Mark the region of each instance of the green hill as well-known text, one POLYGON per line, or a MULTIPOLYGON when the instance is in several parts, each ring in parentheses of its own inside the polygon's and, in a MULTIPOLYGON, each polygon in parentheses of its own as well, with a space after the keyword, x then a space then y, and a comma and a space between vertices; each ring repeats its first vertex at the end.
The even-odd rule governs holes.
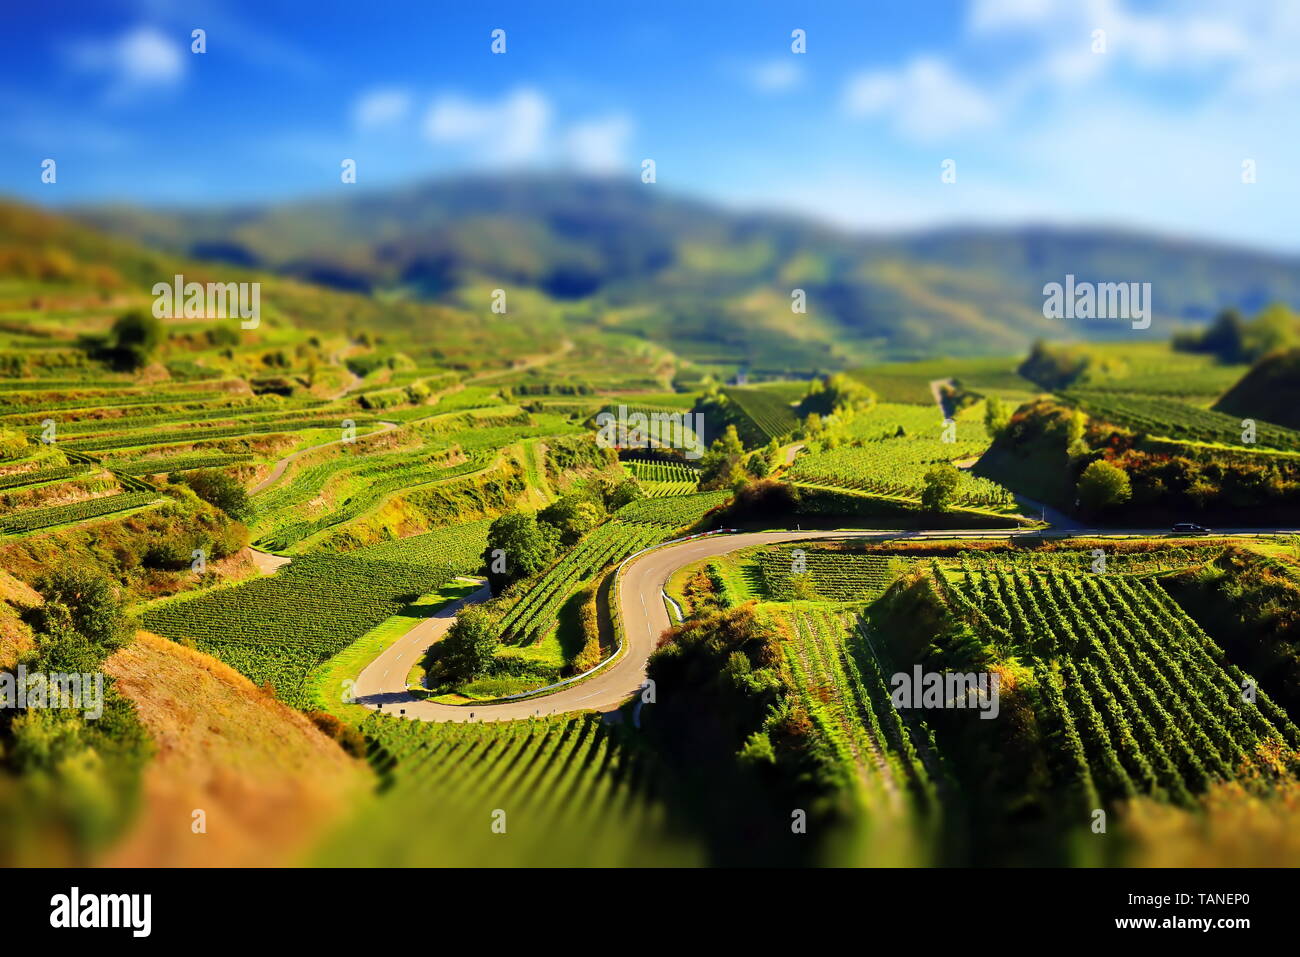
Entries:
POLYGON ((1272 301, 1300 302, 1300 271, 1294 258, 1111 231, 1034 228, 995 230, 953 229, 902 236, 856 236, 793 217, 725 211, 644 184, 552 176, 442 180, 403 189, 220 211, 163 212, 107 207, 81 211, 85 221, 176 252, 269 269, 342 289, 382 293, 386 299, 433 299, 484 313, 492 288, 506 288, 530 318, 563 316, 642 336, 700 364, 761 375, 845 367, 883 358, 922 358, 936 353, 997 355, 1022 352, 1034 338, 1134 337, 1127 323, 1068 325, 1042 317, 1043 285, 1072 273, 1080 281, 1140 281, 1152 283, 1156 319, 1145 336, 1166 339, 1178 327, 1199 327, 1226 305, 1253 311, 1272 301), (807 293, 806 315, 790 309, 794 288, 807 293))
POLYGON ((1266 356, 1254 365, 1246 375, 1219 400, 1214 409, 1236 416, 1251 417, 1300 430, 1300 348, 1294 348, 1266 356))

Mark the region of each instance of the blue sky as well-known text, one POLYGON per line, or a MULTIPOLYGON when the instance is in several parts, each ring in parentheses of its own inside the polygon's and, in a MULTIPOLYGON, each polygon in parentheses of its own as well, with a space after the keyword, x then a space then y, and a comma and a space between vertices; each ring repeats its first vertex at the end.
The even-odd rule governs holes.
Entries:
POLYGON ((48 0, 40 5, 8 5, 0 48, 0 191, 51 205, 102 200, 196 204, 291 198, 400 183, 448 172, 568 167, 638 180, 643 158, 656 160, 659 187, 737 206, 793 210, 858 229, 885 230, 951 223, 1104 223, 1296 251, 1300 242, 1300 3, 1103 0, 971 0, 967 2, 674 2, 395 2, 298 4, 201 0, 185 3, 48 0), (40 183, 40 164, 47 156, 59 162, 57 184, 40 183), (339 183, 339 163, 357 161, 358 186, 339 183), (207 30, 207 53, 190 52, 195 27, 207 30), (506 30, 506 53, 491 53, 491 31, 506 30), (806 30, 806 54, 790 50, 794 29, 806 30), (955 161, 956 183, 941 182, 944 160, 955 161), (1244 162, 1253 161, 1255 182, 1243 183, 1244 162))

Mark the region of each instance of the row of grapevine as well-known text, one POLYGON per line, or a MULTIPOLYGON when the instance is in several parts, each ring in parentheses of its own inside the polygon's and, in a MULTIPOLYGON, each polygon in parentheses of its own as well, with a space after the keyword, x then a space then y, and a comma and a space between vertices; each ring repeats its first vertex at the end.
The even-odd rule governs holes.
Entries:
POLYGON ((16 488, 48 482, 58 481, 80 475, 89 471, 89 466, 84 463, 73 463, 68 465, 10 473, 5 475, 0 475, 0 490, 16 488))
POLYGON ((43 392, 29 396, 15 397, 25 400, 0 403, 0 417, 12 417, 35 414, 48 415, 52 413, 82 409, 131 408, 155 404, 160 410, 177 403, 197 403, 229 397, 229 393, 214 391, 157 392, 151 390, 132 396, 110 394, 101 396, 86 394, 73 399, 61 400, 43 392))
MULTIPOLYGON (((146 413, 112 417, 81 418, 54 416, 60 433, 76 438, 102 433, 124 433, 173 424, 197 425, 202 422, 215 422, 227 421, 232 425, 243 423, 254 424, 259 417, 274 417, 283 421, 297 414, 306 416, 319 415, 319 411, 307 411, 307 405, 302 413, 293 413, 291 409, 280 407, 270 409, 262 408, 250 399, 237 406, 225 405, 207 408, 202 402, 187 399, 184 403, 160 406, 158 410, 146 413)), ((317 400, 310 406, 319 406, 325 404, 317 400)), ((37 410, 30 417, 46 414, 37 410)))
POLYGON ((142 475, 161 474, 211 468, 216 468, 252 461, 252 455, 244 453, 219 453, 207 455, 186 455, 146 459, 113 464, 114 470, 129 475, 142 475))
POLYGON ((138 385, 131 379, 106 379, 89 377, 85 379, 50 378, 46 379, 11 379, 0 381, 0 392, 37 392, 46 393, 56 390, 69 390, 79 392, 106 391, 137 391, 138 385))
POLYGON ((0 517, 0 533, 14 534, 31 532, 60 525, 86 521, 149 504, 159 498, 155 492, 130 492, 87 500, 70 504, 30 510, 13 515, 0 517))
POLYGON ((520 644, 531 642, 543 636, 555 624, 559 609, 576 584, 589 578, 603 568, 663 538, 666 529, 653 526, 627 524, 612 520, 596 528, 547 571, 537 583, 513 606, 500 623, 500 631, 503 637, 520 644))

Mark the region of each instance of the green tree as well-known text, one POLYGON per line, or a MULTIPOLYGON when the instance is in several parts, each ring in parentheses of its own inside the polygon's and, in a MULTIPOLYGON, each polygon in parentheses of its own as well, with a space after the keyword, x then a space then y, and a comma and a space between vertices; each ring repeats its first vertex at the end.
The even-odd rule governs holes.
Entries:
POLYGON ((1129 500, 1132 494, 1130 479, 1126 471, 1104 460, 1097 460, 1088 465, 1081 476, 1077 486, 1077 497, 1082 506, 1091 511, 1101 511, 1123 503, 1129 500))
POLYGON ((555 528, 562 545, 569 546, 575 544, 588 532, 604 520, 605 512, 603 505, 582 494, 573 493, 562 496, 537 514, 537 520, 555 528))
POLYGON ((483 676, 489 670, 499 643, 496 620, 482 606, 470 606, 459 614, 442 641, 438 643, 439 659, 443 674, 447 679, 464 681, 483 676))
POLYGON ((723 434, 713 442, 710 448, 701 458, 701 490, 711 490, 729 488, 746 477, 743 465, 744 446, 734 425, 728 425, 723 434))
POLYGON ((923 507, 928 511, 941 512, 947 510, 953 500, 960 481, 960 473, 952 464, 944 463, 933 467, 925 473, 921 499, 923 507))
POLYGON ((246 490, 237 480, 223 472, 213 469, 208 469, 181 474, 179 479, 191 488, 200 499, 215 506, 235 521, 248 521, 252 516, 252 509, 246 490))
POLYGON ((634 478, 630 477, 617 482, 607 482, 603 488, 603 495, 607 511, 611 513, 616 511, 631 502, 645 497, 645 492, 641 485, 634 478))
POLYGON ((114 365, 124 369, 137 369, 148 364, 165 337, 163 324, 154 315, 136 310, 121 315, 112 325, 109 341, 110 359, 114 365))
POLYGON ((552 525, 538 522, 535 515, 521 512, 511 512, 497 518, 489 528, 484 556, 488 577, 494 593, 498 593, 514 581, 529 577, 541 571, 553 560, 559 543, 558 534, 552 525))
POLYGON ((834 414, 843 417, 847 417, 858 411, 871 407, 875 401, 875 395, 863 382, 843 373, 834 373, 828 376, 813 380, 808 391, 798 406, 798 413, 802 418, 814 413, 823 416, 834 414))
POLYGON ((996 439, 1006 427, 1009 422, 1010 414, 1004 402, 998 396, 989 396, 986 403, 984 418, 985 427, 990 437, 996 439))
MULTIPOLYGON (((132 631, 125 607, 116 587, 101 573, 83 568, 67 566, 36 579, 34 586, 45 600, 44 604, 33 609, 30 614, 30 623, 35 631, 49 636, 49 648, 60 651, 57 657, 64 661, 64 652, 71 655, 66 642, 78 637, 88 643, 97 663, 113 651, 125 645, 131 639, 132 631)), ((93 667, 66 668, 62 670, 97 670, 97 665, 93 667)))

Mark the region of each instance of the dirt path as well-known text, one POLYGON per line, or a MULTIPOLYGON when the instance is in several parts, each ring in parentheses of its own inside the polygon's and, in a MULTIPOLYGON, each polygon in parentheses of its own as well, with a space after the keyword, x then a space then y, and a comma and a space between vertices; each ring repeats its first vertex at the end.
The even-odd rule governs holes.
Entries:
POLYGON ((263 575, 270 575, 291 562, 291 558, 271 554, 249 546, 250 559, 263 575))
MULTIPOLYGON (((283 475, 290 464, 303 456, 320 449, 344 443, 344 440, 340 439, 302 449, 280 459, 267 477, 249 489, 248 493, 250 497, 259 494, 277 482, 283 475)), ((394 423, 388 422, 378 422, 380 428, 373 432, 357 436, 356 441, 369 438, 395 430, 398 426, 394 423)))

